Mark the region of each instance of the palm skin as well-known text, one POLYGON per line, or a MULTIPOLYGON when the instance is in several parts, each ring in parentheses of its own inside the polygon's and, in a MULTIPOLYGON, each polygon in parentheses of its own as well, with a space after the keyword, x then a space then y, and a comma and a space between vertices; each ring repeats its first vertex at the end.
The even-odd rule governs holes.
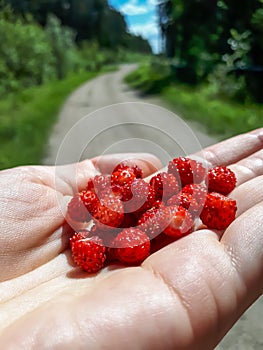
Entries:
MULTIPOLYGON (((230 195, 237 200, 238 208, 237 218, 224 233, 201 229, 151 255, 141 266, 128 268, 108 267, 96 275, 89 276, 73 266, 68 249, 69 229, 64 221, 65 206, 73 192, 83 188, 88 177, 95 176, 97 159, 80 163, 77 167, 69 166, 58 168, 56 172, 54 167, 27 167, 4 171, 0 175, 0 261, 1 265, 0 278, 1 311, 0 316, 1 327, 0 344, 6 349, 146 349, 213 349, 241 315, 263 292, 263 152, 263 129, 222 142, 207 149, 202 154, 211 165, 229 165, 238 176, 238 186, 230 195)), ((149 156, 142 156, 138 166, 143 166, 145 175, 149 175, 160 166, 157 160, 149 156)), ((103 173, 107 171, 118 156, 102 158, 98 169, 103 173)))

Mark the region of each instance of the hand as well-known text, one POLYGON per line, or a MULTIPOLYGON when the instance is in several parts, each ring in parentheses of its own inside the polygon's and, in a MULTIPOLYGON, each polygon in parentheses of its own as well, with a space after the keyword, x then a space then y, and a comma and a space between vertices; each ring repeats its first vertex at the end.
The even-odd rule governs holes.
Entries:
MULTIPOLYGON (((151 256, 139 267, 113 269, 105 268, 95 277, 89 277, 83 272, 72 267, 70 256, 67 249, 68 231, 63 224, 64 218, 60 210, 64 197, 72 195, 74 172, 69 165, 60 169, 57 183, 54 187, 54 167, 40 167, 19 168, 2 172, 0 177, 1 251, 0 293, 1 297, 0 315, 2 328, 0 343, 6 349, 38 349, 45 348, 60 349, 162 349, 213 349, 244 311, 263 293, 263 225, 262 221, 263 201, 263 129, 222 142, 205 150, 203 154, 210 165, 230 165, 238 176, 238 186, 230 195, 237 200, 238 209, 237 218, 224 233, 221 238, 212 230, 200 230, 164 248, 151 256)), ((85 178, 93 176, 95 160, 78 164, 77 186, 81 189, 85 184, 85 178)), ((100 170, 104 173, 112 160, 106 157, 100 170)), ((154 170, 148 166, 148 174, 154 170)))

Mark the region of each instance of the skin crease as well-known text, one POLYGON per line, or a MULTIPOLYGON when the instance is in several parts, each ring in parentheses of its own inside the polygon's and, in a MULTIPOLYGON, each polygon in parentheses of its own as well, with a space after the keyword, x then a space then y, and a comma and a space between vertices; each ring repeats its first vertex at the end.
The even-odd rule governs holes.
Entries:
MULTIPOLYGON (((99 172, 106 173, 111 171, 114 165, 128 155, 112 155, 58 168, 48 167, 21 167, 0 172, 0 320, 1 324, 0 343, 5 350, 26 349, 124 349, 128 350, 213 349, 232 326, 245 311, 263 293, 263 224, 262 220, 263 206, 263 128, 231 139, 210 147, 202 152, 209 166, 228 165, 236 173, 238 180, 237 188, 229 195, 237 200, 238 210, 237 218, 225 232, 215 232, 205 229, 201 229, 153 254, 139 267, 109 266, 97 274, 90 276, 76 268, 72 262, 68 248, 68 238, 71 233, 64 221, 66 206, 73 193, 84 188, 88 178, 99 172)), ((127 157, 141 160, 135 162, 142 168, 146 177, 160 168, 160 163, 153 156, 140 154, 127 157)))

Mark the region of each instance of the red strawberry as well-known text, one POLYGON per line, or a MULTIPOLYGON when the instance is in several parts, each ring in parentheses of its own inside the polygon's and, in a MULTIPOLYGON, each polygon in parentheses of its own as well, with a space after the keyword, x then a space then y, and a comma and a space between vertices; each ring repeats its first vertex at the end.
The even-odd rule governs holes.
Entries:
POLYGON ((87 187, 86 189, 94 192, 97 194, 101 192, 110 188, 110 177, 106 175, 97 175, 93 178, 89 179, 88 184, 87 182, 87 187))
POLYGON ((123 195, 122 199, 125 203, 124 202, 126 212, 138 214, 143 212, 151 208, 155 201, 155 192, 153 188, 147 182, 142 179, 136 179, 131 183, 125 185, 123 189, 123 195))
POLYGON ((208 188, 209 192, 217 192, 222 194, 225 195, 229 194, 235 187, 236 185, 236 177, 233 171, 232 171, 228 168, 224 166, 216 166, 218 167, 211 168, 208 172, 208 188))
POLYGON ((70 237, 70 246, 72 249, 72 246, 75 242, 80 240, 83 239, 88 238, 92 236, 91 232, 88 230, 82 230, 84 231, 77 232, 76 231, 72 237, 70 237))
POLYGON ((100 199, 104 194, 104 193, 113 194, 117 196, 121 197, 122 191, 122 190, 120 186, 115 184, 116 185, 111 186, 111 177, 107 175, 96 175, 96 176, 88 181, 87 187, 86 189, 91 191, 97 194, 100 199))
POLYGON ((176 158, 169 162, 168 167, 168 173, 172 174, 176 177, 178 181, 182 181, 181 182, 182 187, 188 184, 195 183, 199 183, 203 181, 204 179, 206 170, 205 169, 201 163, 189 158, 181 157, 177 158, 176 158))
POLYGON ((182 193, 191 194, 198 204, 203 205, 205 201, 207 193, 207 189, 204 185, 200 184, 191 184, 184 186, 182 189, 182 193))
POLYGON ((157 200, 153 203, 152 208, 159 208, 163 206, 164 206, 164 204, 161 200, 157 200))
POLYGON ((150 185, 154 188, 156 195, 156 199, 162 200, 165 201, 171 197, 172 196, 179 192, 180 188, 178 183, 176 179, 173 174, 169 174, 166 172, 162 172, 152 177, 150 181, 150 185))
POLYGON ((121 200, 113 195, 108 195, 108 193, 105 197, 101 198, 101 200, 99 204, 92 213, 94 219, 97 226, 101 229, 107 230, 110 227, 119 227, 121 224, 124 218, 124 209, 121 200))
POLYGON ((167 203, 168 206, 181 206, 189 211, 190 214, 191 212, 192 217, 196 217, 198 213, 200 213, 202 207, 198 203, 195 198, 191 194, 187 193, 180 192, 180 193, 170 198, 167 203))
POLYGON ((140 168, 135 164, 131 163, 133 162, 126 161, 117 165, 113 171, 114 172, 118 170, 121 170, 129 168, 133 171, 136 177, 137 178, 141 178, 143 177, 143 173, 141 168, 140 168))
POLYGON ((226 229, 235 218, 237 208, 235 200, 218 193, 212 192, 207 194, 205 204, 201 213, 200 217, 202 221, 208 228, 221 230, 226 229))
POLYGON ((139 264, 143 261, 149 256, 150 252, 150 241, 146 234, 138 229, 134 228, 126 228, 122 232, 118 234, 114 241, 115 255, 120 262, 127 264, 139 264))
POLYGON ((71 219, 75 221, 82 222, 87 222, 91 220, 91 215, 94 209, 95 208, 96 208, 99 203, 98 197, 97 196, 94 192, 90 191, 82 191, 74 196, 70 202, 68 206, 68 214, 71 219))
POLYGON ((115 238, 122 230, 122 228, 117 228, 108 226, 104 226, 101 224, 96 223, 92 228, 90 231, 90 236, 96 236, 103 240, 104 245, 106 248, 111 247, 113 246, 113 242, 115 238))
POLYGON ((85 237, 87 232, 79 232, 74 235, 71 239, 71 244, 72 256, 75 263, 84 270, 90 273, 94 273, 99 271, 104 265, 106 258, 106 254, 105 256, 106 249, 103 244, 103 242, 100 238, 95 236, 91 237, 85 237))
POLYGON ((170 210, 168 207, 162 206, 159 208, 152 208, 148 210, 144 213, 142 215, 139 219, 138 222, 138 228, 147 234, 150 239, 152 239, 159 235, 169 224, 170 216, 170 210))
POLYGON ((126 166, 127 167, 122 167, 113 172, 111 176, 111 185, 113 186, 117 185, 118 186, 123 186, 132 182, 136 177, 133 170, 130 168, 126 166))
POLYGON ((192 232, 194 224, 193 220, 189 212, 184 208, 180 206, 169 206, 171 207, 166 207, 170 209, 169 220, 169 225, 165 228, 163 232, 169 236, 173 237, 177 239, 187 235, 192 232))

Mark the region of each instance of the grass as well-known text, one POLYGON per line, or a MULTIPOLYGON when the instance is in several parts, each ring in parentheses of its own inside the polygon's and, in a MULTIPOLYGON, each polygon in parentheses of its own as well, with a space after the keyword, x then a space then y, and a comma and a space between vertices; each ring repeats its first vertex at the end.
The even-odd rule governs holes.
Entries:
POLYGON ((222 139, 258 128, 263 126, 263 106, 251 103, 242 104, 221 98, 214 93, 212 85, 204 85, 196 87, 191 87, 178 83, 174 83, 166 72, 156 71, 148 63, 141 66, 134 72, 133 72, 126 77, 125 81, 133 87, 139 89, 146 94, 151 93, 157 94, 170 105, 172 110, 179 114, 182 118, 197 121, 205 127, 208 133, 222 139))
POLYGON ((210 88, 206 86, 200 87, 197 89, 190 88, 180 85, 182 86, 172 86, 164 89, 161 93, 162 98, 170 104, 173 109, 175 109, 178 114, 185 119, 189 119, 197 121, 204 126, 209 134, 220 136, 222 139, 249 131, 263 126, 263 106, 250 103, 244 104, 227 101, 218 98, 213 95, 210 88))
POLYGON ((0 169, 3 169, 20 165, 31 164, 38 164, 42 159, 51 128, 57 117, 58 111, 68 95, 81 84, 97 75, 98 73, 81 72, 83 73, 69 76, 67 79, 60 81, 54 81, 42 86, 28 89, 18 94, 10 94, 4 99, 0 101, 0 169))

